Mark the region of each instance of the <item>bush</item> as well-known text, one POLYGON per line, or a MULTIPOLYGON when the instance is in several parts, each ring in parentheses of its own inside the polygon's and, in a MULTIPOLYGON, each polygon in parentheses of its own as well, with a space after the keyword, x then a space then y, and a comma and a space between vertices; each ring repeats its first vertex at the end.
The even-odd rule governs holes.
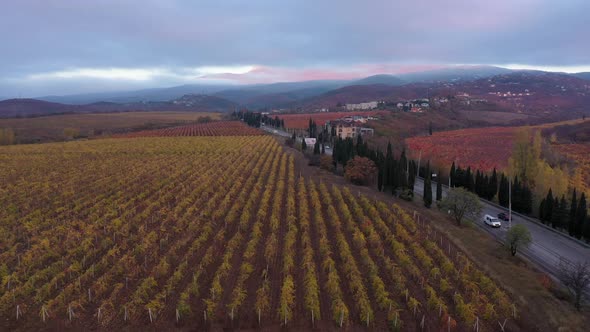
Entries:
POLYGON ((369 159, 364 157, 359 157, 357 156, 353 159, 348 161, 345 168, 345 178, 350 181, 354 184, 361 185, 366 185, 372 182, 375 176, 377 169, 373 161, 369 159))
POLYGON ((320 168, 326 170, 331 171, 335 170, 334 169, 333 159, 332 156, 326 155, 324 155, 320 157, 320 168))

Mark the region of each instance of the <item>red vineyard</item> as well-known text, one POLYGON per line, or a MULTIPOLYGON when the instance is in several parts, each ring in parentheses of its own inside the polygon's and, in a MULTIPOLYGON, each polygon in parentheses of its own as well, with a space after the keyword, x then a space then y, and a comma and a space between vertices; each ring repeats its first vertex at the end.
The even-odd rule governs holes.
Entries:
POLYGON ((257 129, 250 127, 243 123, 238 121, 220 121, 201 124, 195 124, 161 129, 141 131, 117 135, 112 137, 121 138, 148 137, 162 137, 197 136, 254 136, 263 135, 264 133, 257 129))
POLYGON ((435 133, 431 136, 413 137, 406 140, 408 147, 416 155, 412 157, 417 158, 420 151, 422 152, 422 158, 434 160, 449 165, 453 162, 464 167, 468 166, 485 171, 491 171, 493 168, 500 169, 507 167, 507 163, 512 151, 513 140, 515 139, 517 128, 513 127, 495 127, 491 128, 479 128, 458 130, 435 133))

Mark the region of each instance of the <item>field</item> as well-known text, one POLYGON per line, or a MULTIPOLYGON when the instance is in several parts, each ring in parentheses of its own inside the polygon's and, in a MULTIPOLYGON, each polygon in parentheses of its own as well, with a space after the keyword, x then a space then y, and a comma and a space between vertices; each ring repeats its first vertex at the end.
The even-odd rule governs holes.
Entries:
POLYGON ((419 136, 406 139, 406 144, 411 151, 414 158, 418 158, 419 153, 421 150, 423 160, 431 159, 449 166, 454 162, 463 167, 472 166, 470 167, 486 171, 491 171, 494 167, 498 169, 503 169, 507 166, 508 160, 512 152, 512 145, 513 141, 516 136, 516 127, 494 127, 490 128, 477 128, 456 130, 452 131, 434 132, 432 136, 419 136))
MULTIPOLYGON (((405 139, 406 143, 416 159, 422 150, 422 158, 431 159, 449 166, 453 161, 463 167, 469 166, 490 172, 495 166, 498 170, 505 168, 512 151, 512 145, 518 131, 522 129, 542 130, 544 132, 551 133, 551 128, 559 128, 565 125, 580 125, 586 123, 580 120, 565 121, 534 126, 508 127, 497 127, 475 128, 436 132, 431 136, 418 136, 405 139)), ((563 149, 558 146, 562 144, 555 144, 557 150, 572 153, 574 149, 584 145, 568 144, 563 149)), ((583 148, 575 155, 584 155, 584 148, 583 148)))
POLYGON ((263 135, 264 133, 260 130, 248 126, 242 122, 238 121, 218 121, 202 124, 196 124, 153 130, 140 131, 123 134, 115 135, 115 137, 125 138, 140 137, 163 137, 186 136, 240 136, 263 135))
POLYGON ((357 115, 370 116, 379 116, 384 112, 378 111, 353 111, 349 112, 331 112, 317 113, 295 114, 287 114, 277 115, 279 118, 284 120, 286 128, 303 129, 308 128, 309 120, 311 117, 318 126, 323 126, 327 121, 334 120, 344 117, 357 115))
POLYGON ((223 137, 158 137, 96 140, 0 147, 0 221, 0 330, 62 329, 185 329, 254 328, 307 330, 313 327, 323 330, 350 329, 395 330, 470 331, 476 323, 481 331, 497 331, 498 322, 507 319, 510 330, 518 330, 512 299, 446 238, 396 205, 386 204, 337 185, 331 185, 300 176, 292 155, 286 151, 270 136, 227 136, 223 137))
POLYGON ((76 132, 81 136, 87 136, 91 137, 105 135, 132 130, 155 128, 192 122, 196 122, 199 118, 208 116, 213 119, 220 119, 221 113, 173 112, 125 112, 120 113, 74 114, 31 118, 9 119, 0 119, 0 128, 11 128, 15 133, 17 143, 32 143, 37 142, 60 141, 65 140, 64 130, 68 129, 76 132))

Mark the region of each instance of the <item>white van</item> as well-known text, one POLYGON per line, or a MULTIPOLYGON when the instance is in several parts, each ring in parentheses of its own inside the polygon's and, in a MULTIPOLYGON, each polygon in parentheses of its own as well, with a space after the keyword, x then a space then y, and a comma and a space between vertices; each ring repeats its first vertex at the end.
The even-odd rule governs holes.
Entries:
POLYGON ((484 216, 484 220, 485 224, 486 224, 493 227, 501 227, 501 221, 497 218, 487 214, 484 216))

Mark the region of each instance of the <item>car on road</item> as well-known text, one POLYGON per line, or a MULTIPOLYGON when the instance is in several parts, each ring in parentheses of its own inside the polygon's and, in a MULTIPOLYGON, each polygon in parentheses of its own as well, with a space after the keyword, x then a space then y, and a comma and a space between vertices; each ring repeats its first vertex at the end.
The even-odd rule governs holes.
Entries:
POLYGON ((486 224, 493 227, 501 227, 501 223, 499 219, 490 215, 485 214, 484 219, 485 224, 486 224))
POLYGON ((509 218, 507 214, 503 212, 497 215, 498 219, 505 221, 509 221, 509 218))

